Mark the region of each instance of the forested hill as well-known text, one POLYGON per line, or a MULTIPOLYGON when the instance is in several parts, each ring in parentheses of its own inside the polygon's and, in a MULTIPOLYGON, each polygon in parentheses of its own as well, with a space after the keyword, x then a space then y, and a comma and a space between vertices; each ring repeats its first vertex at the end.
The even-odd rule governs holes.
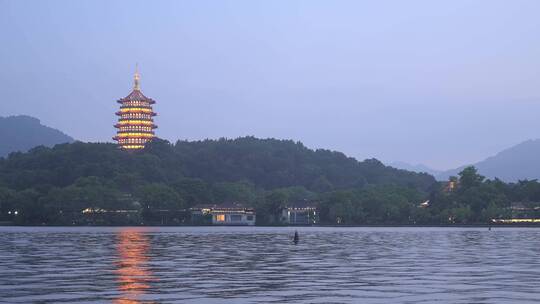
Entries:
POLYGON ((367 185, 395 185, 427 191, 436 182, 432 176, 400 170, 385 166, 377 160, 371 159, 360 162, 341 153, 327 150, 310 150, 300 143, 288 140, 260 139, 251 136, 235 139, 206 140, 192 142, 180 141, 175 144, 160 140, 156 140, 143 151, 129 152, 118 150, 115 144, 97 143, 81 143, 63 144, 50 148, 39 147, 31 150, 27 153, 14 153, 8 158, 0 161, 0 184, 16 190, 40 187, 65 187, 75 182, 78 178, 92 176, 113 182, 120 188, 130 188, 138 184, 151 183, 159 183, 170 184, 187 177, 199 179, 209 184, 217 182, 248 182, 258 188, 269 190, 284 187, 301 186, 313 192, 321 193, 341 189, 359 189, 367 185))
POLYGON ((145 150, 130 152, 119 150, 115 144, 103 143, 82 143, 60 144, 52 148, 36 147, 25 153, 13 153, 7 158, 0 158, 0 220, 17 224, 92 225, 131 225, 194 224, 185 210, 197 204, 239 202, 255 207, 257 211, 257 223, 263 225, 279 224, 281 207, 305 199, 316 202, 321 223, 354 225, 373 224, 448 224, 487 223, 494 218, 507 218, 513 215, 510 208, 512 202, 518 202, 527 208, 522 216, 535 219, 540 192, 540 184, 536 181, 522 181, 516 184, 506 184, 498 180, 486 180, 472 166, 461 171, 454 190, 449 190, 429 175, 391 168, 374 159, 358 161, 341 153, 324 150, 312 150, 297 142, 281 140, 245 137, 236 139, 207 140, 194 142, 180 141, 174 144, 161 140, 154 140, 145 150), (112 213, 84 215, 82 210, 108 210, 112 213), (116 216, 115 210, 131 211, 129 216, 122 217, 116 216), (418 207, 429 198, 429 204, 418 207))
POLYGON ((392 168, 384 165, 376 159, 370 159, 360 162, 339 152, 321 149, 313 150, 306 148, 302 143, 289 140, 259 139, 252 137, 244 137, 236 139, 207 140, 190 142, 186 141, 178 141, 173 149, 181 160, 183 171, 187 176, 195 176, 208 181, 233 181, 245 179, 250 181, 257 185, 267 189, 292 186, 302 186, 314 192, 325 192, 337 189, 352 188, 359 188, 368 184, 393 184, 426 190, 435 183, 435 179, 427 174, 420 174, 392 168))
POLYGON ((21 115, 21 116, 0 117, 0 157, 7 156, 9 153, 17 151, 26 151, 39 145, 50 146, 61 143, 74 142, 73 138, 70 137, 58 130, 42 125, 38 119, 28 116, 21 115))

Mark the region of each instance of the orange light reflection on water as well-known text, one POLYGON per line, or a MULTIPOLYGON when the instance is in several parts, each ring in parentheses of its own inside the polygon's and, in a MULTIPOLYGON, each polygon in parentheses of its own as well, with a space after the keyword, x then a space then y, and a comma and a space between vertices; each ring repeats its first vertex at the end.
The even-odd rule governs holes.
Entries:
POLYGON ((119 231, 117 238, 118 242, 117 247, 118 260, 116 264, 117 268, 115 272, 117 275, 118 289, 121 293, 118 299, 115 300, 114 303, 140 303, 139 299, 150 287, 150 282, 153 280, 151 271, 148 266, 149 238, 140 230, 135 228, 132 228, 119 231))

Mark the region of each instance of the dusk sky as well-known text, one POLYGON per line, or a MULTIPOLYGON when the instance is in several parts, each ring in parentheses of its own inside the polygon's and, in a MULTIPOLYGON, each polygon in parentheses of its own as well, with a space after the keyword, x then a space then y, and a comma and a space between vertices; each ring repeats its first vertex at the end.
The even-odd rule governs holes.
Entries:
POLYGON ((503 149, 528 139, 540 138, 540 1, 312 1, 10 1, 0 0, 0 116, 23 114, 37 117, 44 123, 83 141, 112 141, 118 106, 116 100, 130 93, 135 64, 139 62, 142 92, 155 100, 157 135, 168 140, 250 136, 301 140, 307 147, 337 150, 359 159, 375 157, 385 162, 400 161, 425 164, 438 169, 447 169, 481 160, 503 149))

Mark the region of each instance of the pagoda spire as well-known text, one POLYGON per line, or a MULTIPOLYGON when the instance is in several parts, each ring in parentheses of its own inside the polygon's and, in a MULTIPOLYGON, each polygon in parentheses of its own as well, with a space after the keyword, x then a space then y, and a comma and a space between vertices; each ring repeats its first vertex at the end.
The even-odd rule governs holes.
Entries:
POLYGON ((138 64, 137 62, 134 77, 134 90, 140 91, 140 75, 138 69, 138 64))

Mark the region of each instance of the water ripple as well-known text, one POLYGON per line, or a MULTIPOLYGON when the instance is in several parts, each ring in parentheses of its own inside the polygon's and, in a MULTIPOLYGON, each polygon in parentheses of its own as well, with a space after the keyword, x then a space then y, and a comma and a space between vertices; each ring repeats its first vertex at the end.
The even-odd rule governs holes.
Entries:
POLYGON ((0 227, 0 303, 100 303, 105 302, 122 303, 341 303, 538 303, 540 294, 540 229, 525 229, 437 228, 298 228, 302 241, 297 245, 290 243, 293 228, 232 227, 119 228, 0 227))

